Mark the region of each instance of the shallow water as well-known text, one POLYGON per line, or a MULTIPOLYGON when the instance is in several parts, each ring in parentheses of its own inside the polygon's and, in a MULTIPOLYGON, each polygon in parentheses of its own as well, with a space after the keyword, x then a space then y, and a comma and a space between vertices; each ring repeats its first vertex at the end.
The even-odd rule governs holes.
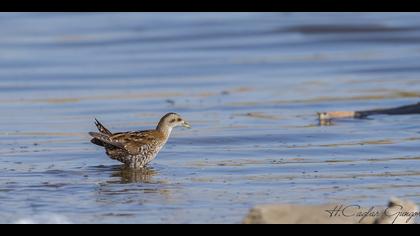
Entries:
POLYGON ((0 123, 0 223, 239 223, 250 207, 265 203, 287 203, 310 204, 333 202, 369 205, 384 205, 392 195, 420 203, 420 159, 419 148, 420 116, 378 116, 365 120, 343 120, 331 126, 318 126, 316 112, 332 110, 357 110, 410 104, 418 101, 420 94, 420 14, 350 13, 346 14, 258 13, 219 14, 197 13, 50 14, 2 13, 0 17, 0 123), (90 144, 87 132, 95 130, 93 120, 95 116, 113 131, 145 129, 155 126, 158 119, 167 112, 179 112, 193 125, 193 130, 177 129, 150 168, 142 171, 123 170, 118 162, 108 159, 100 148, 90 144))

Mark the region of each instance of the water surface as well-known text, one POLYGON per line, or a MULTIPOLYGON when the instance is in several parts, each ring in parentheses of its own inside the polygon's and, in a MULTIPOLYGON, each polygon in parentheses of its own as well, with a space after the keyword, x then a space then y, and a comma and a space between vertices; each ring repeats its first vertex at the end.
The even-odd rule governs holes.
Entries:
POLYGON ((418 102, 420 94, 420 14, 314 13, 140 13, 53 14, 49 13, 1 13, 0 21, 0 151, 0 223, 239 223, 250 208, 256 204, 273 203, 314 204, 336 202, 365 205, 384 205, 392 195, 420 203, 420 165, 419 160, 420 116, 378 116, 365 120, 344 120, 329 126, 318 126, 315 112, 333 110, 357 110, 404 105, 418 102), (123 170, 119 163, 108 159, 100 148, 90 144, 87 132, 96 130, 92 119, 97 118, 114 131, 147 129, 155 126, 159 118, 167 112, 179 112, 192 124, 193 130, 177 129, 150 168, 142 171, 123 170))

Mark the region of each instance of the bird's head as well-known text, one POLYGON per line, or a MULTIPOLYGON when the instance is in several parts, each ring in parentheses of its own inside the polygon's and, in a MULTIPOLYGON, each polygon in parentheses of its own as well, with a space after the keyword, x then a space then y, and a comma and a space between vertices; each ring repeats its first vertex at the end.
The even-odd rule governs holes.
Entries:
POLYGON ((182 118, 179 114, 175 113, 169 113, 164 116, 161 119, 157 127, 157 129, 162 130, 169 130, 176 127, 180 126, 182 127, 191 128, 190 124, 182 118))

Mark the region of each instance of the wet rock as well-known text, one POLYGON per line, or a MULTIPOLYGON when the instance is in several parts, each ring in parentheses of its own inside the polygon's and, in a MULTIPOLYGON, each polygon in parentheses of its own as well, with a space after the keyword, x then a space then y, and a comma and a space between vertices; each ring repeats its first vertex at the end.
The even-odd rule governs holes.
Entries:
POLYGON ((243 221, 244 224, 410 224, 414 223, 416 217, 419 216, 418 208, 414 203, 394 198, 390 200, 388 207, 378 208, 374 207, 368 208, 364 208, 357 205, 351 205, 333 204, 312 206, 298 205, 264 205, 253 207, 243 221))

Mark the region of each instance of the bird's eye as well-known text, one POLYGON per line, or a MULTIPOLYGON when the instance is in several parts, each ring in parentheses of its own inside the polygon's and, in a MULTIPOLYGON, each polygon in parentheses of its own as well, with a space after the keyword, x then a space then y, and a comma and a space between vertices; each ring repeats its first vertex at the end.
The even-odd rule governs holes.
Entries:
POLYGON ((177 119, 178 123, 179 122, 183 120, 180 118, 177 119))

